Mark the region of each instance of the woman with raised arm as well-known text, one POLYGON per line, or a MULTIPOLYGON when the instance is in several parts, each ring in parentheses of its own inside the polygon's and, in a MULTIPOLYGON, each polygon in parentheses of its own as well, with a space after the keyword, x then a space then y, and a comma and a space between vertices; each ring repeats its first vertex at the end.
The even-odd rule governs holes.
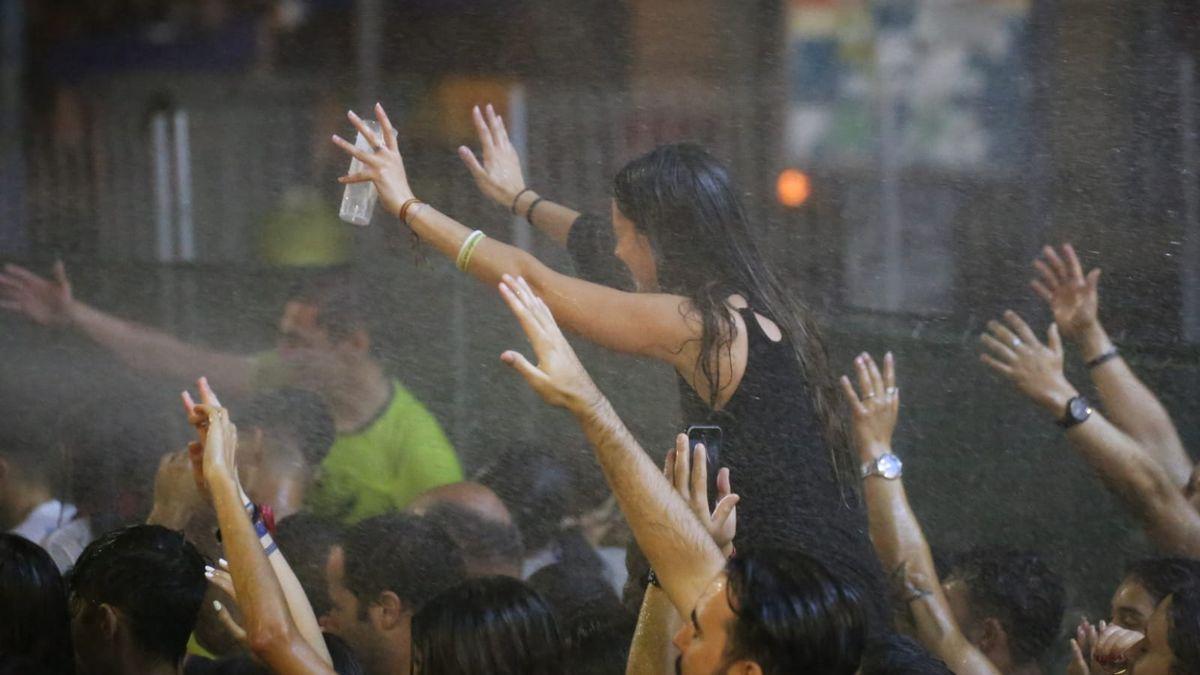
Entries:
POLYGON ((613 351, 653 358, 672 365, 678 376, 686 423, 721 425, 724 437, 718 462, 728 467, 743 489, 740 507, 747 525, 739 532, 737 547, 772 545, 802 549, 867 588, 882 608, 885 596, 880 569, 868 540, 865 514, 857 488, 857 466, 852 460, 825 349, 815 322, 792 294, 786 293, 755 244, 743 206, 725 168, 702 148, 688 144, 664 145, 626 165, 615 178, 612 212, 615 252, 635 280, 639 293, 624 292, 558 273, 520 249, 486 238, 414 197, 397 144, 396 131, 379 105, 374 109, 383 133, 376 135, 351 111, 347 116, 373 148, 364 151, 336 136, 333 141, 364 164, 362 172, 339 179, 344 183, 373 181, 383 206, 425 242, 489 286, 524 278, 533 293, 543 297, 562 327, 613 351), (778 480, 780 475, 797 476, 799 480, 778 480))

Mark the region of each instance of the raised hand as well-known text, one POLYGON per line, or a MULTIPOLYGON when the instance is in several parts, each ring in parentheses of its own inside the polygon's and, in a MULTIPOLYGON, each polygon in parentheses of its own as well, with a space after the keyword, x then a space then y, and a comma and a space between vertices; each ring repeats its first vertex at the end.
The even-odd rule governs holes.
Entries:
POLYGON ((1085 276, 1073 246, 1069 243, 1062 245, 1062 256, 1051 246, 1045 246, 1042 252, 1042 258, 1036 259, 1033 263, 1041 278, 1030 281, 1032 289, 1049 304, 1063 336, 1071 340, 1077 340, 1088 330, 1096 326, 1098 319, 1098 285, 1101 274, 1100 268, 1091 269, 1085 276))
POLYGON ((199 440, 189 443, 188 452, 196 482, 201 491, 207 493, 210 487, 209 483, 218 478, 231 480, 238 485, 236 458, 237 434, 235 426, 205 378, 201 377, 197 382, 201 400, 200 404, 195 403, 189 392, 183 392, 182 397, 189 422, 196 428, 199 440))
POLYGON ((574 411, 580 411, 600 401, 603 397, 558 326, 545 302, 538 298, 524 279, 504 275, 499 287, 502 296, 519 321, 538 360, 537 366, 533 365, 520 353, 511 350, 503 352, 501 359, 520 373, 546 403, 574 411))
POLYGON ((891 440, 897 422, 900 400, 896 380, 894 358, 890 351, 885 357, 884 370, 882 374, 871 356, 864 352, 854 360, 861 396, 856 392, 848 376, 842 376, 841 381, 843 392, 852 412, 852 430, 861 461, 870 461, 891 450, 891 440))
POLYGON ((338 182, 345 184, 370 181, 375 184, 380 200, 388 212, 398 216, 403 203, 412 198, 413 194, 409 185, 403 159, 398 149, 397 134, 381 105, 377 103, 375 107, 375 115, 381 129, 381 134, 377 135, 352 111, 347 111, 347 117, 371 146, 372 150, 363 150, 337 135, 332 136, 332 141, 346 152, 363 163, 363 170, 358 173, 339 177, 338 182))
POLYGON ((988 322, 989 332, 982 335, 981 340, 988 352, 981 355, 981 360, 1015 384, 1020 391, 1039 404, 1056 413, 1062 412, 1066 404, 1077 392, 1066 379, 1063 373, 1063 348, 1057 325, 1053 324, 1049 327, 1047 344, 1042 344, 1026 323, 1014 312, 1008 311, 1003 314, 1008 326, 994 320, 988 322))
POLYGON ((489 103, 483 113, 477 105, 471 113, 481 145, 483 160, 482 165, 473 153, 467 146, 459 146, 458 154, 471 173, 482 194, 508 209, 519 193, 526 188, 518 153, 510 141, 502 117, 496 113, 489 103))
POLYGON ((4 266, 4 272, 0 274, 0 307, 22 314, 32 321, 45 326, 64 326, 70 324, 73 301, 71 287, 62 262, 57 260, 52 269, 53 279, 48 280, 20 266, 9 264, 4 266))
POLYGON ((1123 672, 1136 660, 1139 647, 1143 644, 1145 637, 1142 633, 1125 629, 1115 625, 1109 625, 1101 629, 1094 644, 1092 658, 1094 663, 1104 672, 1111 673, 1123 672))
POLYGON ((724 555, 728 558, 733 552, 733 541, 736 534, 737 520, 736 505, 741 497, 731 491, 729 468, 720 468, 717 478, 717 502, 710 515, 708 508, 707 453, 702 444, 698 444, 693 451, 689 452, 689 440, 687 434, 679 434, 676 439, 676 448, 667 453, 664 474, 707 530, 724 555))

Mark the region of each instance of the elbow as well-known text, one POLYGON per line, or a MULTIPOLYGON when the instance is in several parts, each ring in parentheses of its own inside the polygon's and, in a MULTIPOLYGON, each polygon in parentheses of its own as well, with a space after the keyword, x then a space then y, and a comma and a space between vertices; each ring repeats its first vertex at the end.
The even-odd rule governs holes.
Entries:
POLYGON ((294 632, 284 622, 275 622, 255 627, 247 634, 247 645, 254 655, 264 661, 268 661, 271 657, 281 650, 288 649, 294 636, 294 632))

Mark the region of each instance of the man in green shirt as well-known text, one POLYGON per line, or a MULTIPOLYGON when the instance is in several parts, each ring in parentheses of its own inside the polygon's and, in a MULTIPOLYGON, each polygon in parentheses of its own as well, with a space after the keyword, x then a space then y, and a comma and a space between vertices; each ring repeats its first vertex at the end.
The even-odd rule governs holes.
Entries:
POLYGON ((397 381, 388 377, 379 361, 372 356, 366 313, 345 273, 318 274, 292 295, 282 311, 277 349, 254 355, 229 354, 190 344, 155 329, 117 318, 74 299, 63 265, 57 263, 49 280, 20 267, 8 264, 0 275, 0 306, 20 313, 41 325, 67 327, 84 334, 134 368, 188 381, 205 374, 217 390, 237 397, 264 389, 292 386, 317 392, 328 403, 338 436, 320 468, 317 484, 307 498, 307 506, 318 514, 350 522, 404 507, 412 498, 430 488, 462 480, 462 472, 456 455, 434 416, 397 381))

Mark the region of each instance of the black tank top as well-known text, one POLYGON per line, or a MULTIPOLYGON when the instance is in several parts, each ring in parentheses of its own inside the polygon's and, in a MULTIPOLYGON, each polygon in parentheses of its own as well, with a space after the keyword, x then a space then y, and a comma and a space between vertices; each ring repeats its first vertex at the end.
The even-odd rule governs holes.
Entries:
MULTIPOLYGON (((886 630, 890 623, 888 596, 882 570, 869 539, 865 509, 853 485, 839 485, 829 449, 805 379, 786 334, 776 343, 764 334, 751 308, 740 310, 748 332, 748 363, 737 390, 721 410, 716 412, 679 376, 678 381, 685 427, 702 424, 722 426, 722 448, 719 464, 730 469, 733 490, 739 494, 737 546, 739 551, 768 547, 800 550, 822 561, 833 574, 858 584, 867 595, 873 630, 886 630)), ((567 247, 581 278, 628 291, 632 286, 624 267, 614 255, 615 240, 610 225, 603 219, 583 214, 571 227, 567 247)), ((635 544, 630 545, 629 569, 644 572, 645 563, 635 544)))
POLYGON ((739 310, 748 332, 748 361, 737 390, 721 410, 713 410, 682 377, 678 377, 685 426, 704 424, 722 427, 722 446, 718 465, 730 468, 732 488, 740 497, 735 545, 740 552, 759 547, 799 549, 821 561, 835 574, 859 584, 873 601, 873 619, 885 620, 886 594, 881 568, 868 536, 866 515, 861 499, 853 485, 839 483, 822 425, 815 412, 813 401, 787 335, 773 342, 763 331, 752 308, 739 310))

